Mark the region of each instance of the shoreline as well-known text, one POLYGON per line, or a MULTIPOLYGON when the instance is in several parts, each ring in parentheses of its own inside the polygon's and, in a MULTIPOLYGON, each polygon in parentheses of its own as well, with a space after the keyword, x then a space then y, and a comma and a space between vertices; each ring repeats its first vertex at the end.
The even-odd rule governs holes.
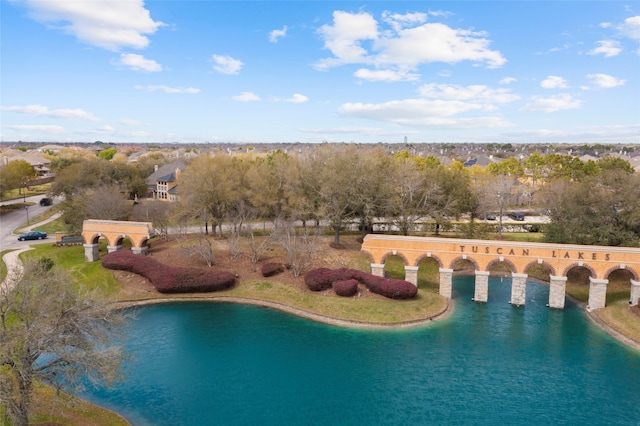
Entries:
POLYGON ((331 317, 281 303, 266 301, 265 300, 230 296, 206 296, 202 297, 174 298, 170 297, 112 302, 116 309, 124 309, 155 304, 159 304, 177 302, 199 302, 232 303, 245 304, 271 308, 320 323, 342 327, 364 329, 397 329, 415 327, 427 325, 434 321, 443 319, 449 316, 454 310, 453 300, 448 300, 445 309, 430 317, 416 320, 407 321, 396 323, 376 323, 353 320, 347 320, 331 317))
MULTIPOLYGON (((127 300, 112 302, 116 309, 125 309, 140 306, 177 302, 199 302, 232 303, 244 304, 271 308, 303 318, 324 324, 342 327, 373 330, 377 329, 384 330, 399 329, 424 326, 446 318, 454 312, 455 306, 453 299, 448 299, 445 309, 427 318, 396 323, 373 323, 364 321, 340 319, 320 314, 277 302, 272 302, 260 299, 247 298, 230 296, 195 296, 193 297, 175 298, 169 297, 134 300, 127 300)), ((588 310, 585 303, 566 293, 567 298, 578 305, 593 324, 599 327, 613 338, 635 350, 640 352, 640 343, 616 330, 599 317, 597 312, 588 310)), ((549 283, 535 279, 535 281, 548 286, 549 283)))

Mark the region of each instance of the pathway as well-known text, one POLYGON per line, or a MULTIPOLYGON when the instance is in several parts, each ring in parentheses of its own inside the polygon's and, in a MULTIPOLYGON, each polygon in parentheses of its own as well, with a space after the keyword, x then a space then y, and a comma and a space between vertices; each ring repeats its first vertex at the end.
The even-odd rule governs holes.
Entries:
MULTIPOLYGON (((29 246, 10 251, 2 257, 2 259, 7 267, 7 275, 0 285, 0 294, 9 291, 15 282, 22 274, 22 265, 19 259, 20 254, 33 248, 29 246)), ((23 228, 25 232, 29 232, 34 228, 58 219, 63 214, 60 212, 53 215, 49 218, 41 222, 33 224, 27 227, 23 228)))

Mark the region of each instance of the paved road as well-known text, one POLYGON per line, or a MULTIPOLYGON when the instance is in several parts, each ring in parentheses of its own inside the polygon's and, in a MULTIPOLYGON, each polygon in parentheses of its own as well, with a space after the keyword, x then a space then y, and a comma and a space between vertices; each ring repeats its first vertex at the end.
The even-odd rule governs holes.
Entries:
MULTIPOLYGON (((8 274, 5 280, 0 283, 0 292, 7 291, 12 285, 14 280, 21 272, 21 264, 18 257, 20 253, 30 249, 30 245, 39 241, 17 241, 17 235, 12 232, 19 227, 25 232, 36 226, 43 224, 56 219, 61 215, 59 213, 42 222, 34 223, 31 219, 36 217, 50 209, 52 206, 40 206, 39 201, 43 196, 39 196, 27 197, 27 202, 37 203, 29 207, 30 226, 22 226, 27 224, 27 211, 21 210, 0 216, 0 251, 13 250, 5 254, 2 258, 8 269, 8 274)), ((11 204, 22 201, 21 199, 0 203, 3 204, 11 204)), ((52 237, 38 242, 54 241, 52 237)))
MULTIPOLYGON (((22 227, 27 224, 27 213, 29 217, 29 223, 33 225, 33 219, 50 209, 53 206, 40 206, 39 201, 45 196, 39 195, 26 198, 27 202, 35 203, 29 207, 28 210, 22 209, 0 216, 0 251, 11 249, 16 249, 25 248, 36 241, 25 241, 21 242, 17 241, 17 234, 13 234, 15 230, 22 227)), ((24 200, 18 199, 0 203, 1 205, 20 203, 24 200)), ((46 240, 52 241, 54 237, 50 237, 46 240)), ((58 201, 54 200, 55 205, 58 201)))

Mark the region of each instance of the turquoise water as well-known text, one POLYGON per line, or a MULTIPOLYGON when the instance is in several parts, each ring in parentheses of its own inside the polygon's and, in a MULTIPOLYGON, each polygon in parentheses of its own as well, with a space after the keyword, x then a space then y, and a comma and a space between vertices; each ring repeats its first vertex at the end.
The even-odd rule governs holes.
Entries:
POLYGON ((528 281, 526 307, 517 308, 509 305, 510 279, 490 278, 488 304, 473 303, 473 277, 454 277, 455 312, 447 319, 420 328, 386 331, 354 330, 319 324, 270 309, 222 303, 165 304, 141 308, 131 325, 127 351, 134 356, 128 368, 126 381, 110 391, 98 391, 82 396, 121 413, 135 425, 322 425, 527 424, 640 425, 640 353, 623 346, 591 324, 579 307, 569 301, 564 311, 546 309, 549 287, 528 281))

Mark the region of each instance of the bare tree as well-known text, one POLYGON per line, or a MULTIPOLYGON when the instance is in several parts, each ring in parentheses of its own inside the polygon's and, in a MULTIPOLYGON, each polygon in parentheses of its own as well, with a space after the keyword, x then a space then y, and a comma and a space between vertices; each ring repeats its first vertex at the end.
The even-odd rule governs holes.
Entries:
POLYGON ((207 236, 202 233, 198 233, 195 239, 191 239, 182 246, 187 253, 191 256, 197 257, 205 261, 208 267, 212 267, 215 261, 215 257, 211 240, 207 236))
POLYGON ((0 400, 13 424, 17 426, 27 426, 29 409, 33 391, 32 385, 36 380, 64 390, 79 390, 86 379, 94 384, 109 383, 116 379, 122 356, 120 348, 111 345, 118 335, 126 316, 120 311, 116 311, 91 293, 78 291, 68 273, 55 267, 51 269, 51 262, 28 260, 21 271, 18 267, 10 272, 11 285, 2 287, 0 293, 0 400))
POLYGON ((247 225, 244 229, 243 234, 248 242, 248 244, 252 254, 251 259, 253 263, 257 263, 261 258, 264 253, 269 247, 272 241, 272 234, 267 235, 260 239, 257 239, 251 224, 247 224, 247 225))
POLYGON ((233 227, 230 231, 227 241, 228 241, 229 252, 231 259, 235 259, 239 257, 241 253, 241 244, 240 246, 241 238, 241 228, 233 227))
POLYGON ((168 231, 173 203, 155 200, 146 200, 134 206, 133 213, 135 219, 141 221, 152 222, 155 230, 163 239, 168 239, 168 231))
POLYGON ((298 277, 307 267, 311 265, 312 261, 318 245, 318 227, 314 228, 304 227, 298 234, 295 227, 291 222, 287 222, 278 227, 278 232, 274 238, 285 250, 287 254, 287 263, 293 272, 294 276, 298 277))

